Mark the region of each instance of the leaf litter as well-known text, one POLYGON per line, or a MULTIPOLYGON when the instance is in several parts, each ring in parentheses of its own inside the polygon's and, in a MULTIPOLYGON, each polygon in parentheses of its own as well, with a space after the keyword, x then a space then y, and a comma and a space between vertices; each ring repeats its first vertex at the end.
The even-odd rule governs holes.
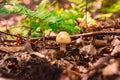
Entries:
POLYGON ((2 32, 0 32, 0 78, 4 80, 119 80, 120 78, 120 55, 119 57, 120 51, 120 39, 119 34, 120 36, 119 28, 119 24, 116 25, 118 26, 116 29, 114 22, 108 19, 106 20, 108 21, 101 23, 105 25, 103 25, 99 24, 99 27, 94 28, 93 26, 94 30, 90 30, 86 29, 85 33, 78 34, 70 36, 72 40, 72 42, 66 45, 66 52, 61 51, 60 48, 60 44, 58 44, 55 40, 56 36, 45 36, 45 41, 41 38, 32 39, 32 38, 27 39, 27 38, 20 36, 9 34, 2 32), (12 39, 14 40, 4 38, 4 35, 14 36, 20 39, 12 39), (113 25, 115 27, 110 27, 113 25), (111 24, 109 23, 112 22, 111 24))

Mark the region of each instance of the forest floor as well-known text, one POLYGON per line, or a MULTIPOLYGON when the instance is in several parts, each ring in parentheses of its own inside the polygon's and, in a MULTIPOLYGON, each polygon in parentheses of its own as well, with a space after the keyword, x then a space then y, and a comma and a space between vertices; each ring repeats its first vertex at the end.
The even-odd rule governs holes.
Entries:
POLYGON ((0 31, 0 80, 120 80, 120 29, 120 19, 111 20, 113 19, 106 21, 102 22, 100 26, 91 30, 86 30, 86 32, 80 34, 72 35, 70 36, 72 40, 72 42, 71 43, 66 45, 66 52, 60 51, 60 44, 55 41, 56 37, 57 36, 47 36, 46 35, 45 40, 42 38, 38 38, 32 39, 34 38, 28 38, 17 35, 7 33, 0 31), (12 36, 17 37, 14 39, 4 38, 6 37, 4 36, 12 36))

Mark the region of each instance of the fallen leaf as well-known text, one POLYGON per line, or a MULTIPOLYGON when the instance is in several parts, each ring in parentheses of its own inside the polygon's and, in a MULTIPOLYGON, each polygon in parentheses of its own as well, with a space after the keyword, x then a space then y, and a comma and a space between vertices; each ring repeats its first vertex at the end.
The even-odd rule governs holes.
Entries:
POLYGON ((81 50, 80 48, 80 53, 85 53, 89 54, 96 55, 97 53, 96 49, 93 44, 88 45, 84 46, 81 50))
POLYGON ((83 39, 82 38, 83 37, 78 38, 76 41, 76 45, 80 45, 84 46, 85 44, 83 39))
POLYGON ((120 52, 120 45, 117 45, 117 47, 116 45, 111 53, 112 56, 117 56, 120 52))
POLYGON ((113 40, 111 43, 112 46, 116 46, 120 44, 120 40, 116 38, 114 39, 113 40))
POLYGON ((86 68, 83 66, 79 66, 79 72, 84 73, 88 72, 87 68, 86 68))
POLYGON ((94 45, 98 47, 101 47, 107 45, 107 40, 102 40, 94 39, 93 42, 94 45))
POLYGON ((109 65, 102 70, 104 76, 105 75, 106 76, 111 75, 118 74, 119 69, 118 71, 119 66, 119 62, 117 61, 109 65))
POLYGON ((105 47, 100 47, 97 51, 98 55, 99 54, 106 49, 106 45, 105 47))
POLYGON ((100 58, 94 63, 94 67, 98 67, 102 65, 103 65, 106 60, 106 57, 102 57, 100 58))
POLYGON ((0 50, 5 52, 10 53, 16 52, 24 50, 24 47, 20 46, 0 46, 0 50))

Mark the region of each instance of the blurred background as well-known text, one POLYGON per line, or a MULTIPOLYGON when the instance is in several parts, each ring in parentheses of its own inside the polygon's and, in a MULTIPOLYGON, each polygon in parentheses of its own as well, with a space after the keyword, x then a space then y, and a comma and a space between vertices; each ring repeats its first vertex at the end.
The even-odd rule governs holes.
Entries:
MULTIPOLYGON (((87 25, 95 25, 97 24, 97 20, 103 20, 106 18, 116 18, 120 16, 120 0, 0 0, 0 31, 3 31, 8 32, 14 34, 19 34, 25 36, 27 35, 28 31, 28 30, 31 26, 32 32, 31 37, 37 37, 42 35, 44 29, 46 36, 50 31, 57 32, 58 32, 62 30, 66 30, 67 31, 71 34, 79 33, 82 32, 81 25, 79 25, 78 21, 75 20, 86 20, 86 16, 87 17, 88 23, 87 25), (41 14, 37 16, 38 15, 32 17, 32 18, 28 16, 32 16, 30 12, 32 11, 37 12, 36 6, 39 6, 43 8, 44 9, 38 10, 41 14), (50 12, 49 16, 49 20, 46 16, 48 14, 44 14, 45 11, 49 11, 50 12), (46 28, 41 28, 40 26, 44 26, 46 28), (23 5, 21 6, 23 7, 18 6, 17 4, 23 5), (41 16, 45 16, 44 18, 38 16, 41 16), (59 25, 63 25, 64 26, 59 26, 59 25), (68 24, 63 24, 66 23, 68 24), (42 13, 43 11, 43 15, 42 13), (4 9, 5 8, 7 9, 4 9), (30 10, 27 10, 28 9, 30 10), (38 17, 40 18, 37 18, 38 17), (51 20, 53 21, 50 21, 51 20), (57 23, 59 24, 56 24, 57 23), (48 25, 45 25, 46 24, 48 25)), ((83 24, 84 27, 87 24, 83 24)))

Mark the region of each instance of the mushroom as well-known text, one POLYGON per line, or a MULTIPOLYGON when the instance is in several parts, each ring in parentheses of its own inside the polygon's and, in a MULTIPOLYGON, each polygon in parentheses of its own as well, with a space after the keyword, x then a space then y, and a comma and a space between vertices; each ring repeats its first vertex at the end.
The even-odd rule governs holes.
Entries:
POLYGON ((69 44, 71 41, 70 35, 66 32, 65 31, 61 31, 57 36, 56 38, 56 42, 59 43, 60 43, 60 50, 66 52, 66 44, 69 44))

